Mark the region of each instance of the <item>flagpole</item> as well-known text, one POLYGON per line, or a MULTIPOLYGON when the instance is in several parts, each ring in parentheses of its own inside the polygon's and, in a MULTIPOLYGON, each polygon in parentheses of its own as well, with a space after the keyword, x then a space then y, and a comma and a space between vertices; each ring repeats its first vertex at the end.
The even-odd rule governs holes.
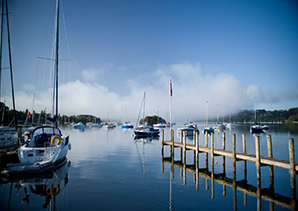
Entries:
POLYGON ((171 135, 172 127, 172 87, 171 78, 171 74, 169 75, 170 87, 170 133, 171 135))

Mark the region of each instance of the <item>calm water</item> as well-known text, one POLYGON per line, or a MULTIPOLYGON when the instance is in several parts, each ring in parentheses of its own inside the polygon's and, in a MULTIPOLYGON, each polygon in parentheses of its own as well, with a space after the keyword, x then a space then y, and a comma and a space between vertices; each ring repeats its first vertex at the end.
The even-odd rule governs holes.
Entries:
MULTIPOLYGON (((198 190, 196 190, 195 175, 189 171, 185 172, 178 167, 172 168, 170 163, 162 162, 161 149, 161 139, 134 140, 132 136, 134 130, 124 130, 119 127, 109 130, 103 129, 87 129, 83 132, 66 128, 61 128, 64 135, 70 135, 72 149, 69 153, 67 162, 55 172, 37 177, 20 178, 13 180, 1 181, 0 188, 0 210, 40 210, 44 209, 61 210, 188 210, 235 210, 257 210, 258 198, 245 193, 241 190, 237 190, 233 195, 233 188, 228 186, 224 188, 221 182, 210 180, 199 176, 198 190)), ((270 125, 270 129, 267 134, 272 134, 273 156, 279 158, 288 160, 288 139, 293 137, 296 142, 298 138, 298 125, 270 125)), ((226 131, 226 150, 232 150, 232 134, 236 134, 238 152, 242 152, 242 133, 246 134, 247 153, 255 154, 255 137, 249 134, 249 125, 243 124, 226 131)), ((274 183, 275 193, 291 199, 291 191, 290 176, 288 170, 274 167, 274 183)), ((247 183, 253 186, 257 187, 256 170, 255 163, 247 162, 247 183)), ((270 187, 269 167, 262 167, 261 189, 270 187)), ((261 210, 269 210, 271 205, 275 210, 285 210, 283 206, 275 204, 270 205, 269 201, 261 199, 261 210)), ((260 134, 261 155, 267 156, 267 147, 266 134, 260 134)), ((233 179, 232 159, 226 157, 226 177, 233 179)), ((236 181, 244 179, 243 161, 239 161, 237 164, 236 181)), ((214 170, 216 174, 222 173, 222 157, 215 157, 215 165, 214 170)), ((214 138, 215 142, 214 148, 222 148, 222 133, 216 132, 214 138)), ((193 151, 187 151, 187 164, 193 164, 193 151)), ((200 153, 200 168, 205 168, 205 154, 200 153)), ((167 145, 164 149, 164 156, 168 157, 171 149, 167 145)), ((180 160, 180 150, 175 148, 175 160, 180 160)), ((295 142, 295 158, 298 162, 298 144, 295 142)), ((205 145, 205 140, 201 132, 199 140, 201 145, 205 145)), ((169 129, 165 129, 165 138, 169 140, 169 129)), ((175 129, 175 140, 179 141, 175 129)), ((211 170, 210 156, 208 166, 211 170)), ((200 132, 204 125, 199 125, 200 132)), ((177 124, 174 129, 183 125, 177 124)), ((191 143, 191 139, 186 140, 191 143)))

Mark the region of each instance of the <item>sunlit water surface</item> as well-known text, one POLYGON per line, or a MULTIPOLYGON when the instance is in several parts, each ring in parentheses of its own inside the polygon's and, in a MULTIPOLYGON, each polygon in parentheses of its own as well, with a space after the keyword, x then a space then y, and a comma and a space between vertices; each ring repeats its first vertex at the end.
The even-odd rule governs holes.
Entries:
MULTIPOLYGON (((161 139, 144 139, 135 140, 132 136, 134 130, 124 130, 119 127, 108 130, 103 128, 97 129, 86 128, 83 132, 66 127, 62 127, 63 135, 70 135, 72 148, 67 157, 67 162, 59 169, 51 174, 2 181, 0 185, 0 210, 40 210, 44 208, 54 210, 209 210, 257 210, 257 196, 245 195, 243 191, 237 190, 235 195, 232 187, 225 186, 225 194, 223 185, 215 181, 200 177, 198 183, 198 190, 196 190, 195 175, 187 170, 186 172, 175 166, 171 172, 171 164, 162 161, 161 148, 161 139)), ((298 140, 298 125, 270 125, 270 130, 265 134, 260 134, 261 155, 268 156, 266 134, 272 134, 273 157, 289 160, 288 139, 298 140)), ((255 136, 249 134, 249 124, 240 124, 230 130, 225 130, 226 136, 226 150, 232 150, 232 135, 236 134, 236 144, 237 152, 242 152, 242 134, 246 134, 247 153, 255 154, 255 136)), ((291 199, 291 191, 290 176, 288 170, 274 167, 274 187, 276 193, 291 199)), ((254 162, 247 162, 247 184, 257 187, 256 167, 254 162)), ((266 188, 270 186, 269 167, 262 167, 261 189, 266 188)), ((274 210, 283 210, 285 207, 261 199, 261 210, 267 210, 273 206, 274 210)), ((244 180, 243 161, 239 161, 237 164, 236 181, 244 180)), ((226 158, 226 177, 233 179, 232 158, 226 158)), ((222 132, 214 132, 214 148, 222 148, 222 132)), ((222 157, 215 157, 214 174, 222 173, 222 157)), ((205 139, 202 133, 203 124, 198 124, 200 131, 199 139, 200 145, 205 145, 205 139)), ((205 154, 201 152, 199 168, 205 168, 206 163, 205 154)), ((193 164, 193 151, 187 151, 187 164, 193 164)), ((170 146, 164 146, 164 157, 170 156, 170 146)), ((180 149, 175 148, 175 160, 180 160, 180 149)), ((298 144, 295 142, 295 160, 298 161, 298 144)), ((176 129, 182 126, 182 122, 174 127, 175 133, 175 140, 180 141, 176 134, 176 129)), ((169 128, 165 128, 165 139, 170 140, 169 128)), ((208 168, 210 172, 211 161, 209 154, 208 168)), ((188 143, 193 142, 189 138, 188 143)))

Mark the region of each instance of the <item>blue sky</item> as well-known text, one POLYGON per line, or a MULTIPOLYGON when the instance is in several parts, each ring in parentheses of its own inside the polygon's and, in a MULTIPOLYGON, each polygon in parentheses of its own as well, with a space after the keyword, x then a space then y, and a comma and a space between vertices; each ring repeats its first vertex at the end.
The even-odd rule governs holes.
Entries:
MULTIPOLYGON (((69 115, 89 114, 121 120, 128 119, 134 121, 137 117, 143 94, 146 90, 146 114, 151 115, 158 114, 166 118, 169 110, 169 76, 171 72, 173 87, 173 114, 175 121, 184 121, 191 112, 191 120, 203 117, 205 113, 205 102, 209 101, 209 116, 216 116, 216 105, 219 105, 220 115, 227 115, 243 109, 254 109, 255 96, 257 100, 257 108, 266 110, 285 109, 298 106, 298 3, 294 1, 265 0, 257 1, 226 1, 124 0, 62 0, 60 28, 60 59, 71 59, 71 61, 60 62, 60 113, 69 115)), ((17 110, 39 110, 47 108, 50 112, 51 71, 52 62, 36 58, 39 57, 52 58, 55 0, 10 0, 9 5, 13 65, 17 110)), ((4 71, 2 78, 2 96, 10 103, 8 76, 8 71, 4 71)), ((5 42, 4 41, 3 66, 7 66, 5 42)))

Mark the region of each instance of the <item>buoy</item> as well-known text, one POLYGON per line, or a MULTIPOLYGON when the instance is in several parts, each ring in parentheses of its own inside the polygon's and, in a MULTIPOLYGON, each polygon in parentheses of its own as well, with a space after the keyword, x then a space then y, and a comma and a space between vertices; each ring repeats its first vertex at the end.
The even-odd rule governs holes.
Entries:
POLYGON ((54 145, 55 143, 55 139, 58 139, 57 145, 60 145, 61 143, 61 137, 56 135, 57 136, 53 136, 51 140, 51 144, 54 145))
POLYGON ((54 196, 58 195, 60 192, 60 186, 58 183, 54 189, 54 187, 50 187, 50 194, 54 196))

